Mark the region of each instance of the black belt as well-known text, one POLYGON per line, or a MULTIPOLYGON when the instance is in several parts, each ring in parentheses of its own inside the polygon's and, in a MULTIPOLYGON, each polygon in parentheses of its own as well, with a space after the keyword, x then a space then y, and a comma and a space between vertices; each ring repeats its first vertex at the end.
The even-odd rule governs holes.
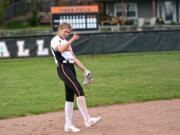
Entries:
POLYGON ((62 64, 63 63, 75 64, 74 63, 74 61, 72 60, 63 60, 62 64))
POLYGON ((58 67, 60 64, 74 64, 74 61, 72 60, 63 60, 62 62, 57 64, 58 67))

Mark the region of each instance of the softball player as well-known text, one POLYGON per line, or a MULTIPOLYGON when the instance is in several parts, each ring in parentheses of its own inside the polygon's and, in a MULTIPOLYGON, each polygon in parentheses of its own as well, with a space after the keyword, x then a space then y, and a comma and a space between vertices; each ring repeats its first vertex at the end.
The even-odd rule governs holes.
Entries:
POLYGON ((78 34, 74 34, 68 42, 65 37, 69 36, 69 35, 71 31, 71 25, 65 22, 61 24, 60 24, 57 35, 51 39, 51 50, 55 60, 55 62, 57 65, 57 72, 60 79, 64 82, 65 88, 66 101, 65 104, 65 125, 64 130, 67 132, 76 132, 80 131, 80 129, 75 127, 72 122, 73 115, 74 99, 74 95, 76 95, 78 108, 83 118, 85 126, 88 127, 92 126, 94 124, 102 118, 100 117, 90 117, 90 116, 87 109, 86 102, 83 89, 78 80, 77 81, 76 73, 74 65, 75 65, 79 68, 85 73, 83 74, 87 74, 91 73, 80 61, 78 58, 76 58, 71 47, 72 43, 80 38, 78 34))

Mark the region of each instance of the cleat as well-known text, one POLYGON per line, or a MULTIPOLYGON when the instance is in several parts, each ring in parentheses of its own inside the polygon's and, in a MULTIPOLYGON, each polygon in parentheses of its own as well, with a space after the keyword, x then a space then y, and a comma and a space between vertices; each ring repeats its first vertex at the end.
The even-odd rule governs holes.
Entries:
POLYGON ((75 126, 72 125, 68 127, 65 126, 64 131, 67 132, 73 132, 73 133, 81 131, 80 130, 80 129, 75 127, 75 126))
POLYGON ((89 120, 84 123, 86 127, 90 127, 98 122, 101 118, 100 116, 98 117, 90 117, 89 120))

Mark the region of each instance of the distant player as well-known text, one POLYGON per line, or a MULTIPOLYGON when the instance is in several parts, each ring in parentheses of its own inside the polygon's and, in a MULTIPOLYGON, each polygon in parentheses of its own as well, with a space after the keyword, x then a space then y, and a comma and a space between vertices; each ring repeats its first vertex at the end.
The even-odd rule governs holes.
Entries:
POLYGON ((51 39, 51 47, 52 55, 53 53, 55 60, 56 65, 57 63, 57 72, 59 76, 60 79, 64 82, 65 88, 66 101, 65 104, 65 125, 64 130, 67 132, 76 132, 80 131, 80 129, 75 127, 72 122, 73 116, 74 99, 74 95, 76 95, 77 99, 77 104, 80 112, 83 118, 85 126, 88 127, 92 126, 94 124, 102 118, 100 117, 90 117, 90 116, 87 109, 86 102, 83 89, 78 80, 77 81, 76 73, 74 65, 75 65, 83 71, 85 76, 92 73, 82 64, 78 58, 76 58, 71 47, 72 43, 76 40, 79 40, 79 35, 75 33, 68 42, 65 37, 69 36, 70 32, 71 32, 71 28, 70 24, 63 22, 65 23, 60 24, 57 35, 51 39))

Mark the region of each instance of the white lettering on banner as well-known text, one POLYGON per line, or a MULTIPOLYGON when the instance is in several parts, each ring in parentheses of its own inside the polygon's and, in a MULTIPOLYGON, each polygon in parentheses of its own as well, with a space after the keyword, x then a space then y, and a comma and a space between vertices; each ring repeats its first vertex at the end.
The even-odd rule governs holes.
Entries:
POLYGON ((0 42, 0 57, 10 57, 10 54, 7 48, 7 46, 5 42, 0 42))
POLYGON ((24 45, 24 41, 17 41, 18 52, 17 55, 18 57, 22 57, 29 56, 29 49, 24 49, 25 43, 24 45))
POLYGON ((48 48, 44 48, 44 40, 37 40, 36 43, 38 47, 37 50, 37 55, 40 56, 45 56, 49 55, 49 51, 48 48))

